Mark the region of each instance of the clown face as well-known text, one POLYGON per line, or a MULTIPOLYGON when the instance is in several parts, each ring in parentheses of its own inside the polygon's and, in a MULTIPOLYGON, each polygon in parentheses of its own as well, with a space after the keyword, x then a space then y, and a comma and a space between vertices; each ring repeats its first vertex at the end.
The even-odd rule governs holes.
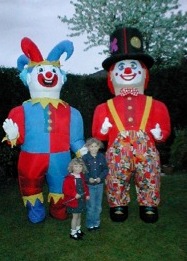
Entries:
POLYGON ((137 88, 140 93, 143 93, 146 75, 145 69, 142 67, 141 63, 137 60, 123 60, 116 63, 111 71, 110 77, 114 87, 115 95, 119 94, 121 89, 125 87, 126 88, 137 88))
POLYGON ((27 83, 29 87, 30 94, 32 99, 35 98, 47 98, 58 99, 60 96, 60 91, 65 81, 65 75, 62 75, 62 74, 59 68, 52 65, 37 65, 39 66, 35 66, 31 72, 27 74, 27 83))

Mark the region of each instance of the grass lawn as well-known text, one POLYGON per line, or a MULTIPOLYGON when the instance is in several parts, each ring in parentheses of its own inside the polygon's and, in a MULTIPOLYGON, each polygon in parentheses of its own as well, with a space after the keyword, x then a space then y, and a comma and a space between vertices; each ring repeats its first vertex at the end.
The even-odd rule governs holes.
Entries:
MULTIPOLYGON (((23 206, 19 191, 17 182, 7 187, 1 188, 0 205, 0 261, 63 261, 187 261, 186 245, 187 241, 186 221, 186 183, 187 173, 181 174, 177 173, 174 175, 162 176, 161 198, 162 200, 159 209, 160 218, 158 222, 154 224, 147 224, 140 220, 133 183, 131 190, 131 202, 129 206, 129 216, 128 220, 122 223, 116 223, 111 221, 109 217, 109 209, 106 201, 106 197, 104 197, 101 227, 100 231, 87 232, 85 228, 85 215, 82 219, 82 226, 86 234, 83 241, 75 241, 69 238, 70 226, 71 218, 64 221, 55 220, 49 217, 42 224, 31 224, 27 219, 26 210, 23 206)), ((47 198, 47 190, 44 197, 47 198)))

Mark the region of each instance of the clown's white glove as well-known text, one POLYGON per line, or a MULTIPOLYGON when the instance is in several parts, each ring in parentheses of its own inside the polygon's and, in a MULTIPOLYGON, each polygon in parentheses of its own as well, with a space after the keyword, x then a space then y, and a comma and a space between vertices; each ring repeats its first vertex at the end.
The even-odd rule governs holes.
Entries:
POLYGON ((155 126, 155 129, 151 129, 150 131, 156 140, 161 140, 163 137, 161 129, 159 124, 158 122, 155 126))
POLYGON ((12 119, 6 119, 3 124, 3 126, 2 126, 7 136, 8 140, 10 140, 10 141, 15 139, 17 138, 19 133, 17 124, 12 121, 12 119))
POLYGON ((112 125, 109 121, 109 119, 110 118, 106 117, 102 125, 100 132, 103 134, 107 134, 109 130, 110 127, 112 127, 112 125))
POLYGON ((86 155, 88 151, 87 147, 83 146, 79 151, 81 156, 85 155, 85 153, 86 155))

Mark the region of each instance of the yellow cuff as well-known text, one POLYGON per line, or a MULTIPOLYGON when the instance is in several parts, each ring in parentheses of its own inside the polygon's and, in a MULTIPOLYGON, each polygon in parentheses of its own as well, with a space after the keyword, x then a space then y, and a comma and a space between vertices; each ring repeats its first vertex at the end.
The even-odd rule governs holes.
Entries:
POLYGON ((44 202, 43 195, 44 194, 40 193, 38 194, 37 194, 29 196, 24 196, 22 197, 25 207, 27 203, 28 200, 33 206, 34 206, 37 199, 39 199, 41 202, 42 204, 44 202))
POLYGON ((55 204, 59 201, 59 200, 64 198, 64 194, 53 193, 49 193, 48 198, 48 202, 50 202, 51 198, 53 199, 55 204))

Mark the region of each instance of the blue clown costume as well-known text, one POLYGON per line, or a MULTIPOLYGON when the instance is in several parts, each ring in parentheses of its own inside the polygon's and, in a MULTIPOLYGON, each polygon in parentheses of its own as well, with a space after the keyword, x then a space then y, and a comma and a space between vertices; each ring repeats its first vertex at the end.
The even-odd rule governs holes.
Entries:
POLYGON ((18 59, 18 68, 21 72, 20 77, 24 84, 29 88, 31 99, 23 103, 22 105, 12 109, 9 114, 3 125, 6 134, 6 138, 11 145, 21 145, 21 150, 18 163, 19 183, 20 189, 24 203, 28 211, 28 218, 33 223, 38 223, 44 220, 46 215, 42 190, 46 177, 49 193, 48 198, 50 215, 55 218, 63 220, 67 217, 65 206, 63 204, 63 193, 62 189, 64 179, 67 174, 67 168, 71 158, 71 150, 79 156, 84 145, 83 124, 82 118, 80 112, 63 101, 59 99, 61 87, 66 80, 65 72, 60 69, 59 59, 62 53, 67 52, 67 59, 73 54, 73 44, 69 41, 62 41, 51 51, 46 60, 44 60, 36 45, 28 38, 22 38, 22 49, 25 55, 21 55, 18 59))

